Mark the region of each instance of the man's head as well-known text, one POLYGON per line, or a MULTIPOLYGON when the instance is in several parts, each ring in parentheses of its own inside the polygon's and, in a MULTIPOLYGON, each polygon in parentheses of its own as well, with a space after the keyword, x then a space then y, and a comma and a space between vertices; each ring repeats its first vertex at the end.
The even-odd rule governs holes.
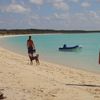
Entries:
POLYGON ((29 36, 29 39, 31 39, 31 36, 29 36))

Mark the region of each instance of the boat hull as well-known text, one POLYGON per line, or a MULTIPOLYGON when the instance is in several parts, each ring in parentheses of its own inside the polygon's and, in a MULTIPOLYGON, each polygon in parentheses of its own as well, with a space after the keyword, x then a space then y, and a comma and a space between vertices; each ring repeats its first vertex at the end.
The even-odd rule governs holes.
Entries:
POLYGON ((80 48, 77 44, 76 46, 63 48, 59 48, 59 51, 72 51, 77 49, 80 48))

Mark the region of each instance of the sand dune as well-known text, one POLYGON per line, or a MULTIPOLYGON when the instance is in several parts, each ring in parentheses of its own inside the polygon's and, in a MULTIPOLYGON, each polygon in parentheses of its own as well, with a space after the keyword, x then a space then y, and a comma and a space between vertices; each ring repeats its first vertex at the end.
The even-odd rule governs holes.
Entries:
POLYGON ((31 65, 30 66, 28 57, 17 54, 9 51, 2 48, 0 48, 0 91, 6 96, 5 100, 100 100, 100 74, 93 73, 84 71, 77 69, 73 69, 68 66, 63 66, 46 62, 40 60, 40 65, 37 66, 35 62, 31 65))

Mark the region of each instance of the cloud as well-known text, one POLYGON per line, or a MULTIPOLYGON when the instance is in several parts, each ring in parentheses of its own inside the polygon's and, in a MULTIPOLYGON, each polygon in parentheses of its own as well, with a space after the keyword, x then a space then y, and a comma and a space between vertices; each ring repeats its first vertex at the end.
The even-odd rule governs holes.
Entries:
POLYGON ((99 17, 96 12, 92 11, 90 11, 89 14, 92 18, 94 17, 95 18, 99 18, 99 17))
POLYGON ((38 5, 42 5, 44 2, 44 0, 30 0, 31 3, 38 5))
POLYGON ((99 29, 100 23, 100 17, 96 12, 92 11, 85 13, 77 13, 72 16, 70 16, 71 22, 70 20, 71 23, 70 24, 71 26, 70 27, 77 29, 99 29), (73 23, 74 21, 74 25, 73 23))
POLYGON ((70 18, 69 15, 69 13, 60 13, 55 12, 55 13, 50 14, 52 15, 42 16, 37 15, 39 16, 36 15, 30 18, 32 19, 33 17, 33 19, 44 20, 52 21, 53 20, 59 20, 57 21, 61 20, 59 21, 64 20, 65 20, 69 18, 70 18))
POLYGON ((24 21, 28 20, 27 21, 26 23, 31 26, 34 27, 41 28, 45 28, 46 30, 46 28, 50 29, 48 28, 55 29, 99 29, 100 23, 100 17, 96 12, 92 11, 91 11, 87 13, 84 13, 80 12, 82 13, 77 13, 73 14, 69 13, 65 14, 67 13, 54 13, 51 15, 46 16, 42 16, 34 15, 29 17, 29 20, 28 18, 25 20, 24 21))
POLYGON ((22 19, 22 23, 27 23, 27 25, 33 25, 34 24, 35 25, 40 19, 41 21, 41 17, 39 15, 31 13, 31 16, 27 15, 23 18, 25 19, 22 19))
POLYGON ((65 20, 69 18, 69 14, 64 13, 58 14, 60 13, 54 13, 53 16, 54 19, 63 20, 65 20))
POLYGON ((91 6, 92 5, 88 2, 82 2, 81 5, 82 7, 86 8, 91 6))
POLYGON ((69 10, 69 7, 67 3, 66 3, 62 0, 56 0, 53 2, 53 6, 57 9, 65 10, 69 10))
POLYGON ((5 6, 0 8, 2 12, 15 13, 23 13, 28 11, 30 10, 26 8, 19 4, 11 4, 7 6, 5 6))
POLYGON ((100 27, 100 15, 93 11, 89 11, 87 15, 88 19, 88 21, 92 24, 96 25, 94 26, 99 26, 95 24, 99 24, 100 27))

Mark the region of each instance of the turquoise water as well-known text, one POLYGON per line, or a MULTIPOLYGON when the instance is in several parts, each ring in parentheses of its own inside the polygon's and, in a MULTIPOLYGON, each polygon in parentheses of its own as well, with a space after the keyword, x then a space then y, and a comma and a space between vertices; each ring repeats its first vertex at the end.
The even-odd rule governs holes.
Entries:
MULTIPOLYGON (((32 38, 36 46, 37 52, 38 53, 40 54, 40 59, 51 62, 63 65, 67 65, 71 67, 78 68, 90 71, 99 72, 100 72, 100 65, 98 63, 98 59, 100 47, 100 33, 90 33, 88 34, 47 34, 41 35, 43 34, 36 35, 32 35, 32 38), (76 50, 78 51, 68 52, 59 52, 58 48, 63 46, 63 44, 67 44, 67 46, 81 45, 82 47, 82 49, 76 50)), ((0 45, 13 51, 27 56, 27 53, 26 42, 28 38, 28 36, 15 36, 17 37, 12 37, 4 38, 0 39, 0 45)))

